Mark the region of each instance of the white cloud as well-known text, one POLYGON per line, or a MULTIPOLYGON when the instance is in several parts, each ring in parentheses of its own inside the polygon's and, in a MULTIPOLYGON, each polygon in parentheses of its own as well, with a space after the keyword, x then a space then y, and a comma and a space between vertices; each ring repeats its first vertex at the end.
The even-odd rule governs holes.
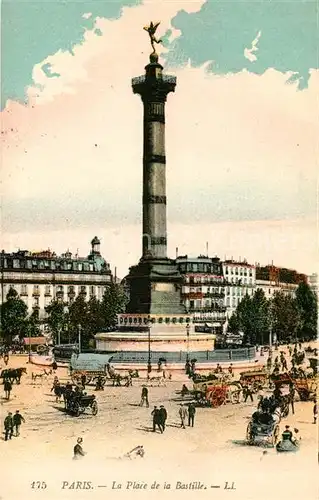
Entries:
MULTIPOLYGON (((86 33, 84 42, 74 48, 73 55, 61 51, 48 57, 33 69, 34 86, 28 89, 30 104, 26 106, 10 101, 2 115, 2 123, 6 133, 2 135, 3 150, 2 187, 4 194, 4 208, 10 204, 24 207, 24 215, 36 205, 39 215, 43 198, 52 208, 46 220, 60 226, 59 232, 39 234, 35 219, 19 225, 12 214, 6 224, 9 228, 3 237, 7 247, 33 247, 32 241, 59 249, 62 243, 74 248, 83 246, 91 237, 92 226, 103 238, 106 257, 123 269, 137 260, 140 252, 139 227, 142 174, 142 102, 131 91, 131 78, 143 73, 150 49, 147 35, 142 27, 158 15, 158 1, 154 0, 133 8, 124 8, 122 16, 116 20, 95 19, 95 28, 101 29, 103 36, 96 36, 93 30, 86 33), (123 235, 123 241, 114 238, 112 221, 119 208, 124 213, 116 223, 123 235), (69 223, 76 211, 78 219, 90 212, 86 227, 72 227, 69 223), (51 64, 51 72, 60 74, 61 78, 48 78, 40 67, 47 63, 51 64), (63 214, 63 218, 55 219, 58 212, 63 214)), ((287 76, 270 69, 262 76, 243 72, 225 77, 208 72, 206 63, 201 68, 187 67, 169 70, 178 78, 176 93, 168 96, 166 129, 168 212, 172 230, 169 239, 177 246, 189 244, 190 251, 211 230, 211 250, 221 241, 221 253, 234 254, 241 244, 241 256, 255 253, 255 260, 263 260, 263 248, 258 242, 267 240, 267 229, 263 233, 263 238, 250 240, 235 222, 221 238, 220 214, 226 213, 229 219, 237 219, 242 210, 245 218, 256 219, 271 206, 273 217, 284 211, 291 218, 304 217, 303 200, 311 199, 317 165, 316 150, 318 127, 316 112, 316 86, 319 80, 319 71, 313 71, 308 89, 300 92, 296 84, 286 85, 287 76), (190 214, 199 220, 184 233, 180 223, 190 214), (215 213, 211 208, 211 199, 215 202, 215 213), (204 219, 212 224, 203 226, 204 219)), ((161 8, 160 35, 170 28, 171 20, 180 8, 193 12, 200 9, 204 1, 190 2, 165 2, 161 8)), ((307 250, 309 241, 298 239, 298 246, 287 236, 290 260, 296 262, 307 250)), ((283 247, 276 243, 276 234, 283 238, 285 227, 282 223, 270 236, 275 239, 269 242, 273 260, 283 254, 283 247)))
POLYGON ((257 46, 259 40, 261 35, 261 31, 259 31, 256 37, 252 42, 251 49, 245 48, 244 53, 245 58, 246 58, 251 62, 253 62, 257 60, 257 56, 253 53, 256 52, 259 50, 257 46))
POLYGON ((92 16, 92 13, 85 13, 81 16, 83 17, 81 18, 88 19, 92 16))

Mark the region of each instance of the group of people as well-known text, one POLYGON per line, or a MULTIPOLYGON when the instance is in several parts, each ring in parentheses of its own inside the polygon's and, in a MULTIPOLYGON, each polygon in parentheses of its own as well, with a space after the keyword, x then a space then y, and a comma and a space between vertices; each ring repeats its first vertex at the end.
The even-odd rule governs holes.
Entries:
MULTIPOLYGON (((196 407, 192 402, 187 405, 181 402, 178 413, 180 420, 180 427, 186 430, 186 423, 188 419, 188 427, 194 427, 195 416, 196 412, 196 407)), ((163 404, 159 408, 155 406, 151 413, 153 421, 153 432, 155 432, 158 428, 161 434, 165 431, 167 418, 167 411, 163 404)))
POLYGON ((15 414, 13 416, 12 412, 8 412, 8 413, 4 420, 5 440, 6 441, 11 439, 14 434, 17 438, 20 434, 20 428, 21 424, 26 421, 22 415, 21 415, 19 410, 16 410, 15 414), (15 435, 14 433, 15 430, 15 435))

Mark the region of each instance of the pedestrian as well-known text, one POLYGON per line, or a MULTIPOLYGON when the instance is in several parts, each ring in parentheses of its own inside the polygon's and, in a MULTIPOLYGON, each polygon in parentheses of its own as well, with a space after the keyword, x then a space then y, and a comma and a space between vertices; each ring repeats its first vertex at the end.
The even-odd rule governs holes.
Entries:
POLYGON ((253 393, 251 387, 249 385, 245 385, 243 388, 244 403, 245 401, 246 403, 249 396, 251 400, 252 403, 253 401, 253 393))
POLYGON ((5 441, 12 438, 13 432, 13 424, 12 413, 10 412, 8 412, 8 414, 4 421, 5 437, 5 441))
POLYGON ((318 410, 317 401, 315 398, 314 402, 313 411, 313 415, 314 419, 313 423, 316 424, 317 420, 318 410))
POLYGON ((185 428, 185 421, 188 413, 186 408, 183 403, 182 405, 181 403, 179 411, 179 415, 181 420, 181 426, 184 430, 185 428))
POLYGON ((55 373, 58 367, 56 361, 53 361, 52 365, 52 369, 54 373, 55 373))
POLYGON ((23 417, 20 413, 19 410, 16 410, 16 412, 13 417, 13 428, 15 428, 15 434, 17 438, 20 434, 19 430, 22 422, 24 423, 25 421, 23 417))
POLYGON ((289 394, 290 396, 289 401, 291 405, 292 410, 292 414, 296 413, 294 411, 295 389, 295 387, 293 382, 290 382, 289 387, 289 394))
POLYGON ((81 376, 81 384, 83 388, 84 389, 85 389, 86 383, 86 376, 87 375, 83 374, 81 376))
POLYGON ((192 403, 191 402, 188 406, 188 426, 190 426, 194 427, 194 421, 195 417, 196 409, 195 405, 192 403))
POLYGON ((162 405, 161 404, 159 411, 159 422, 162 429, 164 431, 165 429, 167 417, 167 412, 166 408, 162 405))
POLYGON ((6 352, 3 357, 4 362, 7 367, 9 360, 9 356, 7 352, 6 352))
POLYGON ((268 371, 271 371, 272 363, 272 359, 270 355, 267 360, 267 367, 268 371))
POLYGON ((231 362, 228 368, 228 372, 232 377, 233 373, 233 365, 231 362))
POLYGON ((142 387, 141 397, 140 406, 143 406, 145 401, 146 404, 147 409, 149 406, 148 393, 148 389, 144 384, 142 387))
POLYGON ((81 458, 86 454, 84 451, 82 446, 83 440, 82 438, 79 438, 77 439, 77 443, 74 447, 74 454, 73 459, 76 460, 80 459, 81 458))
POLYGON ((156 407, 158 406, 154 406, 154 408, 151 414, 153 418, 153 432, 156 432, 156 427, 157 425, 161 433, 163 433, 163 430, 160 423, 160 410, 156 407))
POLYGON ((10 398, 10 394, 12 389, 12 385, 10 381, 6 378, 4 382, 4 389, 5 393, 5 397, 8 401, 10 398))

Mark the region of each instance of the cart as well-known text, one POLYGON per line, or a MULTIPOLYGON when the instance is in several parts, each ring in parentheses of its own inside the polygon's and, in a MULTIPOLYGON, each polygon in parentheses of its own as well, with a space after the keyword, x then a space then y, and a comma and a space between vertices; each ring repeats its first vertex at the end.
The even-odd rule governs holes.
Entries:
POLYGON ((96 383, 99 378, 100 378, 101 384, 103 386, 105 385, 107 378, 105 371, 99 370, 71 370, 70 373, 72 381, 75 385, 81 384, 81 377, 84 375, 86 378, 86 384, 95 383, 96 383))
POLYGON ((243 385, 247 385, 247 384, 251 386, 253 392, 255 393, 264 388, 264 387, 267 383, 268 379, 268 373, 262 370, 258 370, 260 371, 253 371, 241 372, 240 375, 240 383, 243 385))
POLYGON ((295 388, 299 395, 301 401, 307 401, 311 400, 315 397, 317 389, 317 383, 315 378, 305 378, 307 377, 299 378, 292 378, 289 373, 285 373, 272 377, 272 381, 276 388, 286 384, 294 384, 295 388))

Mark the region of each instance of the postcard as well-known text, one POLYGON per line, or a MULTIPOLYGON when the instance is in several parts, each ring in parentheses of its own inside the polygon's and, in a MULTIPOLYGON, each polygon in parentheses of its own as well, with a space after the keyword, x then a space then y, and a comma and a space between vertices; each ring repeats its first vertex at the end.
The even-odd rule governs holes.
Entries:
POLYGON ((0 500, 188 499, 233 500, 318 498, 318 431, 317 385, 318 381, 318 286, 316 237, 316 175, 318 167, 318 88, 317 5, 316 1, 251 0, 3 0, 2 5, 0 335, 0 500))

